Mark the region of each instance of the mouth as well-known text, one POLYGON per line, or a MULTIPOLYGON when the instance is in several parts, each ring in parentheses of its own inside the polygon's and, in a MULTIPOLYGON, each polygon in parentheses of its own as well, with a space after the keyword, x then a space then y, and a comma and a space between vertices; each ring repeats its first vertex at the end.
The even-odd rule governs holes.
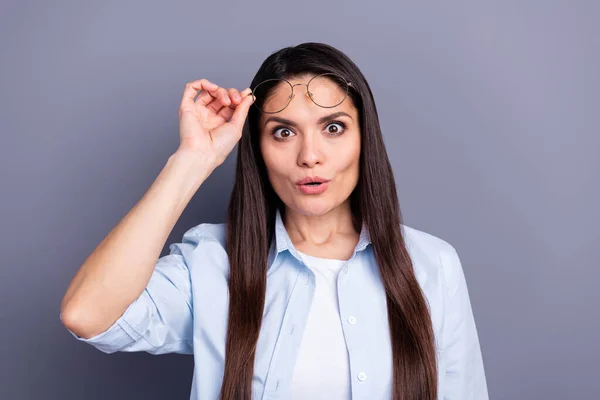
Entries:
POLYGON ((297 186, 301 193, 309 195, 314 195, 324 193, 328 187, 330 181, 319 177, 308 177, 296 182, 297 186))
POLYGON ((306 177, 296 182, 297 185, 302 185, 317 186, 328 182, 329 180, 319 177, 306 177))

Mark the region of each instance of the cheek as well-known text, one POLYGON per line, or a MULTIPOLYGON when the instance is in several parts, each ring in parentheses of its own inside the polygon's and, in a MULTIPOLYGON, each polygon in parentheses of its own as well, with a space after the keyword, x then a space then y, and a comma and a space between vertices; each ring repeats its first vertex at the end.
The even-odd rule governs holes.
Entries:
POLYGON ((260 147, 262 156, 266 167, 269 172, 272 168, 277 164, 276 160, 277 154, 271 147, 266 144, 264 140, 261 140, 260 147))
POLYGON ((343 149, 335 158, 337 165, 338 172, 356 173, 359 166, 360 156, 360 141, 355 141, 341 148, 343 149))
POLYGON ((282 152, 275 149, 269 148, 269 146, 264 146, 262 149, 262 153, 265 164, 269 178, 274 186, 276 186, 276 182, 281 179, 287 176, 290 168, 289 156, 287 156, 282 152))
POLYGON ((281 170, 282 166, 282 164, 281 157, 276 153, 271 153, 267 151, 263 156, 265 161, 266 166, 269 171, 273 171, 276 173, 281 170))

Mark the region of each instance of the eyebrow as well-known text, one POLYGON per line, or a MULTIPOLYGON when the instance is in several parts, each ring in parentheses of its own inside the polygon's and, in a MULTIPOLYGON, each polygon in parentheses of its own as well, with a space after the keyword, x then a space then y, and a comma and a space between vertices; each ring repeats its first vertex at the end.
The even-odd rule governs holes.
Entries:
MULTIPOLYGON (((351 119, 353 118, 350 115, 343 111, 339 111, 326 116, 320 118, 316 123, 321 124, 333 119, 343 116, 345 116, 351 119)), ((276 122, 292 126, 297 127, 297 124, 293 121, 279 117, 275 116, 271 116, 265 121, 264 125, 266 125, 270 122, 276 122)))

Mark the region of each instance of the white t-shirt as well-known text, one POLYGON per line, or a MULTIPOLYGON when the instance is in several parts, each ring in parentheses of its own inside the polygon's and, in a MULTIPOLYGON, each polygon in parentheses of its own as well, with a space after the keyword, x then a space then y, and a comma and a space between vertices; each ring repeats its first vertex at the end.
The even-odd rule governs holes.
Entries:
POLYGON ((351 400, 350 373, 348 354, 342 328, 342 324, 339 312, 337 285, 337 277, 345 261, 341 260, 320 258, 300 253, 306 265, 314 272, 316 279, 316 286, 313 300, 299 350, 294 370, 292 382, 292 400, 351 400))

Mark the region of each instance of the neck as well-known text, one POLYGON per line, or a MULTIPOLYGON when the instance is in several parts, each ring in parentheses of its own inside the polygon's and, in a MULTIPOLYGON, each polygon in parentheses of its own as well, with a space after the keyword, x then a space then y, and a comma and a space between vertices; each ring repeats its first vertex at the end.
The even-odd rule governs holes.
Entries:
POLYGON ((347 201, 323 215, 306 215, 298 213, 290 208, 286 206, 284 217, 284 224, 291 240, 294 245, 303 244, 311 246, 320 246, 334 241, 339 235, 352 236, 358 234, 354 228, 352 215, 349 201, 347 201))

